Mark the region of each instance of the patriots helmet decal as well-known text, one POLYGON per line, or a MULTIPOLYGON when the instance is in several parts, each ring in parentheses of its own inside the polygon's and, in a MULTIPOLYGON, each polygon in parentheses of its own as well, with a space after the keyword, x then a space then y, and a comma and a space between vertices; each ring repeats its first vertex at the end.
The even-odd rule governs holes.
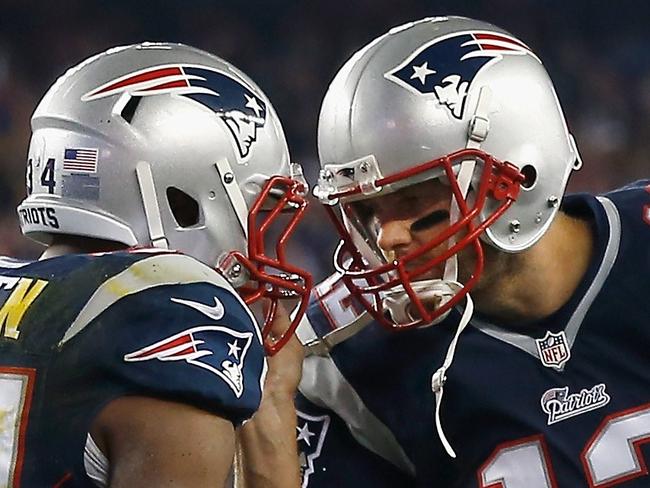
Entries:
POLYGON ((252 92, 250 88, 224 73, 204 66, 180 65, 165 65, 151 67, 116 78, 88 92, 81 97, 81 101, 90 101, 126 92, 132 96, 147 96, 171 93, 187 97, 207 107, 223 120, 232 135, 241 158, 245 159, 249 154, 251 147, 257 138, 257 130, 266 123, 267 104, 252 92))
POLYGON ((209 325, 188 329, 124 356, 125 362, 135 362, 156 359, 162 361, 184 361, 190 364, 207 370, 218 376, 225 382, 239 399, 244 392, 244 378, 242 373, 245 357, 252 341, 253 332, 239 332, 223 326, 209 325))
POLYGON ((447 107, 455 118, 459 119, 463 117, 465 102, 472 82, 480 70, 508 55, 530 55, 539 60, 524 43, 508 35, 492 32, 470 31, 454 33, 434 40, 422 46, 396 67, 383 75, 388 79, 419 95, 434 95, 440 103, 447 107))

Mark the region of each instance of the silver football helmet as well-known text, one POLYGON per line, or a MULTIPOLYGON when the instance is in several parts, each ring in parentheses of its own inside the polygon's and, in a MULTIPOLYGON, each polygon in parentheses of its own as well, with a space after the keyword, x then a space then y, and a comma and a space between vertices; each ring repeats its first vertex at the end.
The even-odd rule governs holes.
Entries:
MULTIPOLYGON (((306 307, 311 280, 308 273, 290 264, 285 255, 286 241, 304 213, 306 185, 299 165, 291 163, 281 123, 268 99, 252 80, 228 62, 204 51, 180 44, 146 43, 111 49, 88 59, 67 71, 48 91, 33 114, 27 173, 28 196, 18 208, 21 228, 26 235, 47 245, 57 233, 115 241, 130 246, 149 246, 178 250, 219 268, 249 303, 265 296, 274 303, 282 297, 300 297, 299 317, 306 307), (265 251, 265 239, 283 215, 282 227, 270 252, 265 251)), ((263 333, 268 350, 273 353, 289 339, 289 333, 273 342, 268 328, 276 307, 271 307, 263 333)))
POLYGON ((538 57, 519 39, 491 24, 461 17, 427 18, 392 29, 357 52, 339 71, 330 86, 322 104, 318 133, 318 146, 322 169, 315 194, 326 205, 343 239, 335 256, 335 265, 343 273, 349 287, 380 323, 392 328, 408 328, 438 321, 477 283, 484 265, 481 240, 502 251, 515 254, 531 247, 544 234, 556 214, 571 170, 579 168, 581 161, 552 84, 538 57), (377 246, 377 233, 355 210, 354 201, 383 195, 435 177, 451 186, 450 227, 430 243, 394 261, 388 261, 377 246), (457 282, 456 254, 463 249, 474 250, 476 264, 470 278, 461 284, 457 282), (447 252, 423 266, 419 260, 423 254, 446 242, 447 252), (427 272, 443 263, 445 271, 442 279, 424 279, 427 272), (426 296, 439 302, 434 312, 423 305, 426 296), (341 217, 331 208, 338 203, 341 217))

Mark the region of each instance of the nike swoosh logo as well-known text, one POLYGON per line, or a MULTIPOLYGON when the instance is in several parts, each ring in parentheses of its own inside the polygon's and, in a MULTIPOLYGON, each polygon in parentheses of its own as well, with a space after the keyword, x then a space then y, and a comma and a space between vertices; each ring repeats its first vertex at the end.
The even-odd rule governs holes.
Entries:
POLYGON ((214 320, 219 320, 223 317, 225 313, 225 309, 221 301, 216 297, 214 297, 214 306, 208 305, 198 302, 176 298, 171 298, 171 301, 187 306, 196 310, 214 320))

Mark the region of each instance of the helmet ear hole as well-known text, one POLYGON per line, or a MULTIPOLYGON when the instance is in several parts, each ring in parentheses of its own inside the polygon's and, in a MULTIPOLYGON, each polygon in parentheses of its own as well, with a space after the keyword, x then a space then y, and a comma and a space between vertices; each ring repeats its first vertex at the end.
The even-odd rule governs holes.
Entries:
POLYGON ((531 189, 535 185, 537 178, 537 172, 534 166, 528 164, 521 167, 521 172, 524 176, 524 180, 520 185, 525 189, 531 189))
POLYGON ((199 206, 197 201, 189 195, 178 188, 172 187, 168 187, 166 192, 169 205, 175 220, 180 227, 184 228, 191 227, 199 223, 199 206))

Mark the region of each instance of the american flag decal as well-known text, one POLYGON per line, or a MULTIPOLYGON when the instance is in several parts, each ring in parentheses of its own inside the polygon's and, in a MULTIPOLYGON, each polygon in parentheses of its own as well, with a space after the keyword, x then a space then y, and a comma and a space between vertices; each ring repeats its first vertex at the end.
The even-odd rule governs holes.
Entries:
POLYGON ((63 170, 75 173, 97 173, 98 154, 98 149, 80 148, 66 148, 64 152, 63 170))

